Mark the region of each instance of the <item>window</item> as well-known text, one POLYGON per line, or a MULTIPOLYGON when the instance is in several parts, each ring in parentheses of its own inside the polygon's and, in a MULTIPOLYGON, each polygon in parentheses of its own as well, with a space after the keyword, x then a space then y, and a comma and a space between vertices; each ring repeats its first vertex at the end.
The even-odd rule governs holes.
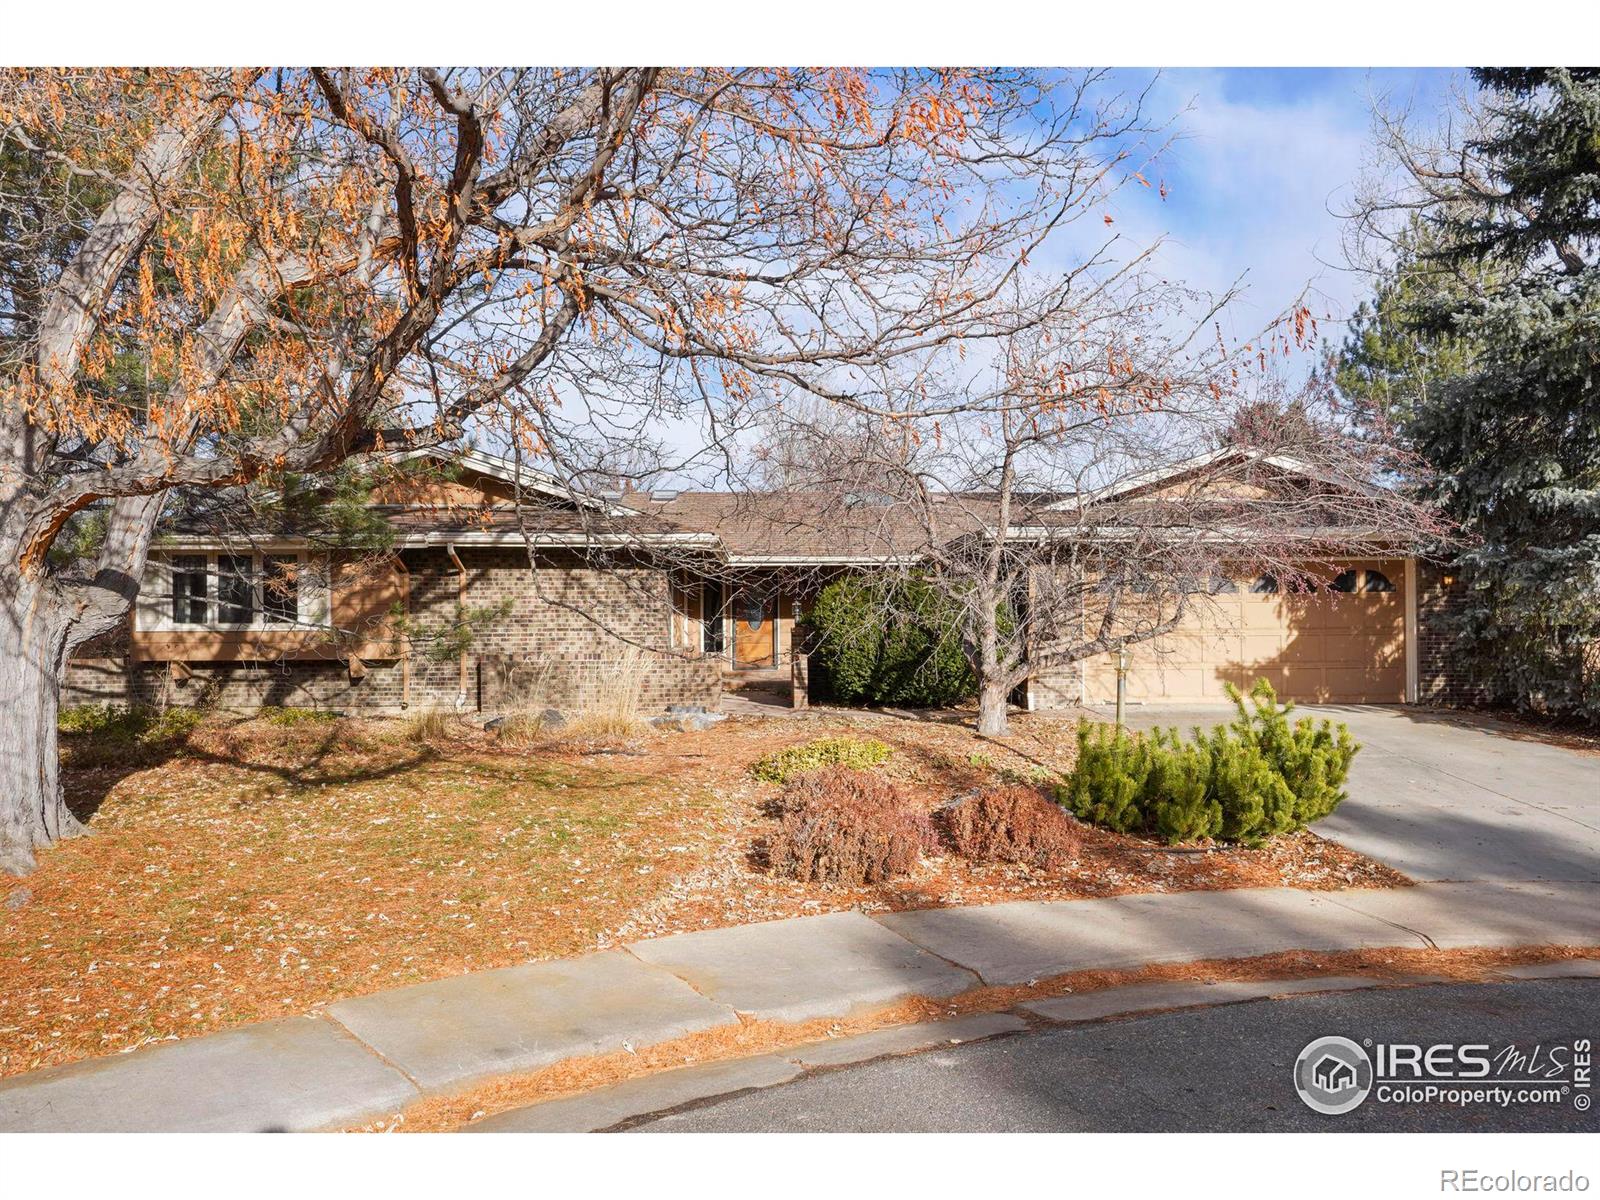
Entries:
POLYGON ((703 583, 702 598, 702 644, 704 652, 710 654, 721 654, 725 650, 723 619, 724 600, 723 587, 720 581, 707 580, 703 583))
POLYGON ((207 557, 203 555, 181 555, 172 559, 172 622, 177 625, 205 625, 208 621, 207 557))
POLYGON ((170 560, 172 626, 251 627, 299 624, 302 559, 295 554, 255 555, 174 555, 170 560))
POLYGON ((251 622, 254 612, 254 583, 253 560, 249 557, 237 557, 223 556, 218 559, 217 610, 218 623, 228 625, 246 625, 251 622))
POLYGON ((1209 590, 1211 595, 1228 594, 1234 594, 1238 592, 1238 586, 1232 579, 1219 575, 1215 575, 1211 577, 1209 590))
POLYGON ((1363 589, 1364 593, 1378 593, 1395 592, 1395 586, 1392 582, 1382 571, 1368 570, 1365 574, 1363 589))
POLYGON ((293 624, 298 622, 299 563, 296 556, 267 555, 262 558, 261 592, 261 604, 264 621, 274 624, 293 624))
POLYGON ((1276 576, 1269 574, 1265 574, 1258 577, 1250 586, 1249 591, 1255 594, 1277 593, 1280 589, 1276 576))
POLYGON ((1350 569, 1342 572, 1336 576, 1329 586, 1334 591, 1344 593, 1353 593, 1357 591, 1357 571, 1350 569))

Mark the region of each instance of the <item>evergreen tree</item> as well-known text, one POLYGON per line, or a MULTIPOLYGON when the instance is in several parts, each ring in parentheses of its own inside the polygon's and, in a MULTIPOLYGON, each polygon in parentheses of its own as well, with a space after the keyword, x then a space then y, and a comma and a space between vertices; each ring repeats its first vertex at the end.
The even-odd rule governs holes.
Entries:
POLYGON ((1600 718, 1600 288, 1600 69, 1476 70, 1486 103, 1477 130, 1456 149, 1450 171, 1406 159, 1423 196, 1414 230, 1372 304, 1358 313, 1340 361, 1339 382, 1352 397, 1374 400, 1438 474, 1433 488, 1470 539, 1459 560, 1467 597, 1453 617, 1460 648, 1495 699, 1525 708, 1600 718))

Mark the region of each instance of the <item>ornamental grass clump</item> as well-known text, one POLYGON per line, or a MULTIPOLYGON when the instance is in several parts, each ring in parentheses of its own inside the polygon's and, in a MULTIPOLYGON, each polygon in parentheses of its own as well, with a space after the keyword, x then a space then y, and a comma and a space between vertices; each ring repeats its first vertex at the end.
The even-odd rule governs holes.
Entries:
POLYGON ((783 785, 799 775, 829 767, 840 767, 858 770, 866 770, 886 762, 892 754, 890 747, 878 740, 838 736, 820 738, 764 756, 752 765, 751 772, 757 779, 783 785))
POLYGON ((928 813, 882 776, 843 767, 834 767, 801 775, 788 785, 779 801, 779 823, 766 848, 771 873, 805 882, 844 886, 873 884, 912 871, 922 856, 937 847, 936 833, 928 813))
POLYGON ((1237 711, 1234 720, 1205 734, 1197 728, 1188 742, 1174 729, 1135 734, 1102 725, 1080 724, 1078 761, 1073 773, 1057 792, 1057 800, 1083 820, 1117 832, 1155 836, 1171 844, 1208 839, 1254 845, 1329 815, 1345 797, 1344 784, 1358 746, 1345 725, 1303 718, 1291 724, 1292 703, 1281 708, 1268 681, 1258 679, 1247 703, 1236 687, 1227 687, 1237 711))
POLYGON ((1077 827, 1065 813, 1036 788, 1015 784, 990 788, 953 804, 940 813, 941 822, 952 848, 963 857, 976 862, 1015 862, 1046 870, 1071 862, 1080 851, 1081 839, 1077 827))

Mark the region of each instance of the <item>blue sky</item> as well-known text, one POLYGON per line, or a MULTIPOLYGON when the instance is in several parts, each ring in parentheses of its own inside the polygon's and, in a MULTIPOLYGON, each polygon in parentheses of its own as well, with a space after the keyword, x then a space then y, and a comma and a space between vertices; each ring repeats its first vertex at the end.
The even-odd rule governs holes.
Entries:
POLYGON ((1371 157, 1371 116, 1374 100, 1387 96, 1390 107, 1410 105, 1420 116, 1438 113, 1458 72, 1438 69, 1261 69, 1119 70, 1119 84, 1130 89, 1157 78, 1150 102, 1153 112, 1178 115, 1173 128, 1179 139, 1161 158, 1157 171, 1170 190, 1167 200, 1138 186, 1121 191, 1111 205, 1119 231, 1139 247, 1167 234, 1159 260, 1164 274, 1208 291, 1220 291, 1242 275, 1248 292, 1234 311, 1229 333, 1246 338, 1311 285, 1311 308, 1322 322, 1322 335, 1337 341, 1352 307, 1366 293, 1362 280, 1345 269, 1338 211, 1371 157))

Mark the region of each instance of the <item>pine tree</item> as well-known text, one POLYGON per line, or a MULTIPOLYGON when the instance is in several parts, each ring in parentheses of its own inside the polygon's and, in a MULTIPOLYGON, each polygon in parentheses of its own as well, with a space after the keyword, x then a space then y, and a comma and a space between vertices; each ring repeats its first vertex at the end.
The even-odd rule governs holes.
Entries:
POLYGON ((1600 718, 1600 318, 1600 68, 1475 70, 1485 96, 1483 120, 1460 149, 1458 174, 1430 174, 1409 256, 1403 253, 1372 306, 1359 314, 1340 360, 1340 385, 1353 395, 1387 388, 1386 412, 1437 473, 1435 492, 1469 537, 1459 562, 1467 597, 1452 617, 1459 648, 1494 699, 1524 708, 1600 718))

